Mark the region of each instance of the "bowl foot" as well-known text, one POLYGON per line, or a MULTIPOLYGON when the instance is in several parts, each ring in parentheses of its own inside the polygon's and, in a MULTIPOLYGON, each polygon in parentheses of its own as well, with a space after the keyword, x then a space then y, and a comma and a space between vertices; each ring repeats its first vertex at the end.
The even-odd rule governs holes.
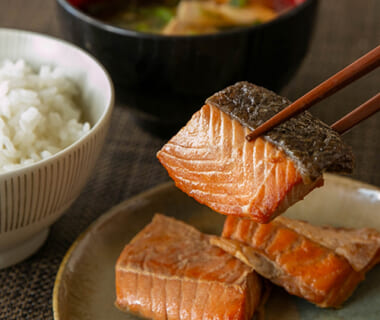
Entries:
POLYGON ((33 236, 27 239, 23 242, 14 247, 0 252, 0 269, 3 269, 20 262, 30 256, 34 253, 40 248, 47 238, 49 232, 49 228, 46 228, 33 236))

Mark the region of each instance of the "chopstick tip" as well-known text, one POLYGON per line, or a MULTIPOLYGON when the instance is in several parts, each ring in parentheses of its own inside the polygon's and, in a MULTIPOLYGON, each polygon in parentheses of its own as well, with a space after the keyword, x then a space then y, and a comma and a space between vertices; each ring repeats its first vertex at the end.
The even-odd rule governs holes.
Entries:
POLYGON ((250 142, 255 139, 257 138, 257 136, 255 132, 256 131, 254 131, 250 133, 245 137, 248 142, 250 142))

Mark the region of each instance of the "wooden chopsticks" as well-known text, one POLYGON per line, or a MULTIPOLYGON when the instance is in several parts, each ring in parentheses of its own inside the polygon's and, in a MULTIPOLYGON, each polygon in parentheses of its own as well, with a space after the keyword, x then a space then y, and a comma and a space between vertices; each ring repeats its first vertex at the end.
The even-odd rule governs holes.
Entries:
POLYGON ((379 93, 373 97, 366 102, 361 105, 333 124, 331 128, 341 134, 346 132, 354 126, 358 124, 380 110, 380 93, 379 93))
MULTIPOLYGON (((307 109, 341 89, 376 68, 380 66, 380 46, 378 46, 319 85, 301 97, 277 114, 257 128, 245 137, 249 142, 279 124, 307 109)), ((379 95, 377 95, 334 124, 332 127, 340 133, 343 133, 376 112, 380 110, 379 95)))

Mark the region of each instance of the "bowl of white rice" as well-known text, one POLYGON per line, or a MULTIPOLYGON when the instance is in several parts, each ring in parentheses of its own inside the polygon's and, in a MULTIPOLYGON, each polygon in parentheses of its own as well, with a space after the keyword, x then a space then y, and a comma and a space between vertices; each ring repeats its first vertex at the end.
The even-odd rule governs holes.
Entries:
POLYGON ((19 262, 34 253, 46 240, 50 225, 60 217, 78 197, 91 173, 100 154, 108 129, 114 101, 113 85, 106 71, 95 59, 82 50, 66 42, 46 36, 30 32, 0 28, 0 228, 0 269, 19 262))

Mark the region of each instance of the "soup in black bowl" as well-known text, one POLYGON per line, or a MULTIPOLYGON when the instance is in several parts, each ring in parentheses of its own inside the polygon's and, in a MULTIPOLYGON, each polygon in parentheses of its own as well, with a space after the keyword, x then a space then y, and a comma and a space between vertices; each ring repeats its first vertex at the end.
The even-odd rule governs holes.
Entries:
MULTIPOLYGON (((166 35, 154 30, 137 31, 130 27, 122 27, 112 20, 125 6, 132 5, 137 0, 124 0, 121 8, 119 1, 93 0, 57 0, 59 17, 66 38, 87 50, 99 59, 110 73, 115 85, 117 99, 131 110, 136 119, 146 128, 161 135, 170 135, 185 123, 195 111, 201 107, 207 97, 219 90, 238 81, 245 80, 264 86, 273 90, 279 90, 294 74, 301 62, 307 50, 314 23, 318 0, 279 0, 271 2, 276 15, 269 22, 255 21, 251 25, 221 27, 214 32, 166 35)), ((148 7, 165 3, 140 0, 148 7)), ((176 15, 176 10, 173 15, 166 23, 170 22, 176 15)), ((269 0, 259 0, 267 4, 269 0)))
POLYGON ((198 35, 219 32, 238 27, 250 26, 267 22, 277 17, 284 9, 275 9, 273 1, 267 0, 132 0, 128 1, 122 0, 111 0, 109 1, 82 1, 82 5, 78 5, 84 12, 105 22, 119 27, 140 32, 155 33, 165 35, 198 35))

